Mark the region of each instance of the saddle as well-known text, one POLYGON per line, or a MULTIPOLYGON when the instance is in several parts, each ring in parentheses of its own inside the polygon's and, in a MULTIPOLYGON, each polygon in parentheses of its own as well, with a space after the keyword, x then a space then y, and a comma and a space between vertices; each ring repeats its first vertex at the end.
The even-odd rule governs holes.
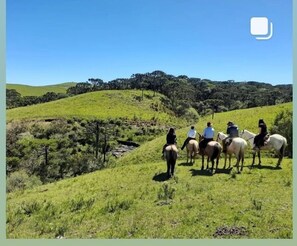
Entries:
POLYGON ((231 144, 232 140, 232 138, 230 138, 226 140, 225 145, 228 146, 231 144))
POLYGON ((267 144, 267 140, 269 139, 270 135, 267 133, 263 138, 258 141, 258 143, 259 147, 264 146, 267 144))

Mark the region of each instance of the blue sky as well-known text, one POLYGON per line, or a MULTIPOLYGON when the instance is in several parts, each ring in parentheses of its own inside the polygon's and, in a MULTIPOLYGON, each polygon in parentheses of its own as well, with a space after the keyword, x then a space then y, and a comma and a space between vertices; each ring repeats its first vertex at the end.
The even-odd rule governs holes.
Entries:
POLYGON ((8 83, 21 83, 35 85, 42 85, 73 81, 78 82, 93 77, 107 81, 117 78, 129 77, 134 73, 142 73, 160 70, 172 75, 186 75, 190 77, 207 78, 212 80, 259 81, 274 84, 285 84, 292 83, 292 0, 7 0, 7 57, 6 62, 8 83), (271 40, 258 41, 250 33, 250 18, 256 16, 266 16, 274 24, 274 34, 271 40))

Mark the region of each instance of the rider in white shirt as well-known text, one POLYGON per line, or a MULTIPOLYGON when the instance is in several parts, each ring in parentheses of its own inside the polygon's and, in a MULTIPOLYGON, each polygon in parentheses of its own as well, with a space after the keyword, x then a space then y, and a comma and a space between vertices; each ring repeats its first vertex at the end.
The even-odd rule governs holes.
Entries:
POLYGON ((194 127, 195 126, 191 126, 191 129, 188 131, 187 138, 184 142, 183 146, 181 147, 182 151, 184 148, 188 143, 191 139, 196 139, 196 135, 197 133, 194 127))
POLYGON ((199 149, 202 150, 200 149, 205 149, 207 145, 208 142, 213 141, 214 135, 214 131, 215 131, 213 127, 212 128, 212 124, 213 123, 209 122, 208 121, 207 126, 204 130, 203 135, 203 139, 199 144, 199 149))

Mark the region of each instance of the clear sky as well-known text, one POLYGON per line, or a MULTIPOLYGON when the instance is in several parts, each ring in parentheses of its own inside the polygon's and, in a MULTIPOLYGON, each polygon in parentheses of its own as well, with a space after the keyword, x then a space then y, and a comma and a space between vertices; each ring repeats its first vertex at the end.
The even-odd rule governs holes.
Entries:
POLYGON ((19 83, 35 85, 53 84, 72 81, 80 82, 92 77, 107 81, 117 78, 128 78, 134 73, 142 73, 161 70, 169 74, 217 80, 256 81, 274 84, 287 84, 292 82, 292 0, 7 0, 7 63, 7 83, 19 83), (266 16, 274 24, 274 34, 270 40, 260 41, 250 34, 250 17, 266 16))

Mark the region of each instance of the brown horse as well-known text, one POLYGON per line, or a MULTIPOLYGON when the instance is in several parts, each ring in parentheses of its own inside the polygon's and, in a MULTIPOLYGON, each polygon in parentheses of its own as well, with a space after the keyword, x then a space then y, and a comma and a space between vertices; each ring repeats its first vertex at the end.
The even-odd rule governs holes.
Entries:
MULTIPOLYGON (((199 154, 201 154, 202 158, 202 165, 201 170, 205 169, 204 168, 204 157, 206 154, 207 158, 207 169, 209 169, 209 161, 213 162, 212 163, 212 167, 211 170, 213 173, 214 165, 214 161, 216 158, 216 170, 217 170, 219 162, 220 155, 222 151, 222 147, 220 143, 216 141, 210 141, 209 143, 208 141, 206 148, 204 149, 200 149, 199 154)), ((202 139, 202 137, 200 134, 199 137, 199 143, 202 139)))
POLYGON ((195 157, 198 155, 199 146, 198 148, 198 142, 196 141, 197 140, 191 139, 186 146, 187 152, 187 164, 190 156, 190 163, 193 163, 193 165, 195 161, 195 157))
POLYGON ((164 155, 167 162, 167 177, 169 178, 173 176, 174 176, 174 171, 177 158, 177 154, 178 152, 177 148, 174 144, 166 147, 164 151, 164 155))

